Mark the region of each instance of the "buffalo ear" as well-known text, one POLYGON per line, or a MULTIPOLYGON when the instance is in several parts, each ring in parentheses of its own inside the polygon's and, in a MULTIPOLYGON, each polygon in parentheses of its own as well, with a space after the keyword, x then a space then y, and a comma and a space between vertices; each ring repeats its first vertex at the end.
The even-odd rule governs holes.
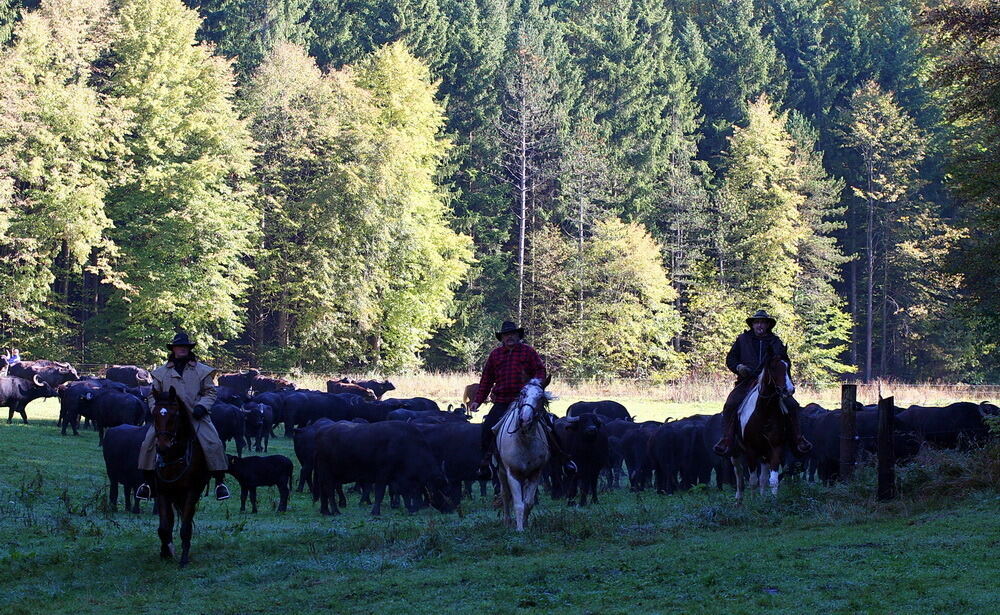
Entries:
POLYGON ((545 389, 551 382, 552 377, 551 374, 546 374, 546 376, 542 383, 542 388, 545 389))
POLYGON ((168 392, 168 399, 171 401, 175 401, 177 398, 177 393, 175 387, 171 386, 168 392))

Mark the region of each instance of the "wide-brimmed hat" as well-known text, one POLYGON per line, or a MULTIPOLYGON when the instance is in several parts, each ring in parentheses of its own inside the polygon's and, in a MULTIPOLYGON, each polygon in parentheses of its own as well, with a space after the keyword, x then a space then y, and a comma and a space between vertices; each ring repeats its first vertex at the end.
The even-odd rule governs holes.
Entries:
POLYGON ((518 333, 519 338, 523 339, 525 334, 524 327, 518 327, 514 322, 506 321, 502 323, 501 329, 494 334, 498 340, 502 340, 503 335, 509 333, 518 333))
POLYGON ((751 316, 746 319, 747 326, 752 327, 753 321, 758 320, 764 320, 770 323, 770 328, 773 328, 776 324, 776 319, 769 315, 765 310, 761 309, 756 312, 751 316))
POLYGON ((176 346, 185 346, 189 348, 193 348, 197 345, 189 339, 188 335, 184 332, 178 332, 171 341, 165 346, 169 350, 176 346))

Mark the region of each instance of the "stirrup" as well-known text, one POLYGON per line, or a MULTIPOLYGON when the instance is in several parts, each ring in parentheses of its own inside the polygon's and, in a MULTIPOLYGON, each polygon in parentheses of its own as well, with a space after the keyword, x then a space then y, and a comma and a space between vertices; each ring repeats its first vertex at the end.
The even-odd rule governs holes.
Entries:
POLYGON ((148 483, 141 483, 137 488, 134 495, 137 500, 148 501, 152 499, 151 493, 151 489, 148 483))
POLYGON ((571 475, 576 474, 578 470, 577 466, 573 460, 568 460, 563 466, 564 471, 567 475, 571 475))
POLYGON ((796 440, 796 450, 801 454, 808 454, 812 450, 813 446, 804 436, 799 436, 796 440))
POLYGON ((223 483, 221 483, 216 486, 216 499, 220 501, 230 498, 230 493, 227 486, 223 483))

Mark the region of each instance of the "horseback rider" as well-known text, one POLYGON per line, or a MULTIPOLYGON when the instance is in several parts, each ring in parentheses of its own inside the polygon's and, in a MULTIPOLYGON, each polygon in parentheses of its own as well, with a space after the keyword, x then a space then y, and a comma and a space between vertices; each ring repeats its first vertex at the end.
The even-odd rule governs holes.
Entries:
MULTIPOLYGON (((745 320, 749 329, 739 335, 726 358, 726 366, 737 375, 736 385, 726 400, 723 410, 723 436, 714 447, 716 454, 727 457, 731 454, 738 420, 737 412, 741 404, 755 385, 768 360, 776 356, 790 366, 790 360, 787 354, 787 347, 772 330, 776 324, 776 319, 772 317, 764 310, 759 310, 745 320)), ((813 445, 802 435, 799 420, 800 404, 789 394, 784 400, 793 432, 797 452, 801 454, 809 453, 813 445)))
MULTIPOLYGON (((546 370, 541 358, 535 349, 523 341, 525 330, 512 322, 506 320, 494 335, 501 344, 489 354, 474 401, 469 406, 469 412, 475 412, 490 397, 493 405, 482 421, 481 446, 484 455, 479 469, 482 475, 488 474, 490 461, 495 447, 495 436, 492 430, 519 395, 523 387, 533 378, 545 380, 546 370)), ((575 473, 577 469, 575 464, 564 451, 556 436, 552 415, 546 412, 547 419, 544 431, 548 438, 550 450, 564 461, 563 468, 568 473, 575 473)))
MULTIPOLYGON (((200 362, 192 351, 195 345, 184 332, 177 334, 167 346, 169 353, 166 363, 150 373, 153 379, 152 388, 154 392, 166 393, 173 387, 188 413, 205 457, 206 463, 216 482, 216 499, 221 500, 229 498, 230 493, 224 482, 225 474, 228 467, 223 444, 210 418, 210 409, 214 405, 217 394, 215 381, 217 370, 200 362)), ((152 497, 150 486, 154 484, 157 455, 155 440, 155 427, 151 424, 139 453, 139 469, 143 471, 145 482, 136 490, 136 498, 146 500, 152 497)), ((147 401, 151 409, 154 403, 152 392, 147 401)))

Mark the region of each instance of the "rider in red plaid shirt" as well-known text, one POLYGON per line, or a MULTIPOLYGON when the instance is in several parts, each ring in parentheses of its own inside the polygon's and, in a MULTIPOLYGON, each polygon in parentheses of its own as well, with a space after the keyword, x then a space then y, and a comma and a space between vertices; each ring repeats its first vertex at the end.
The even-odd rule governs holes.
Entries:
MULTIPOLYGON (((521 390, 530 379, 537 378, 543 381, 546 377, 546 370, 541 358, 534 348, 523 342, 524 330, 509 321, 503 323, 500 331, 495 334, 501 345, 493 350, 487 359, 476 396, 468 409, 473 413, 490 397, 494 405, 484 418, 481 439, 481 444, 484 455, 484 469, 492 455, 494 446, 494 436, 492 429, 505 413, 511 403, 517 399, 521 390)), ((555 454, 565 457, 561 445, 555 438, 555 429, 547 429, 551 448, 555 454)), ((572 472, 577 469, 571 460, 565 465, 568 471, 572 472)))

